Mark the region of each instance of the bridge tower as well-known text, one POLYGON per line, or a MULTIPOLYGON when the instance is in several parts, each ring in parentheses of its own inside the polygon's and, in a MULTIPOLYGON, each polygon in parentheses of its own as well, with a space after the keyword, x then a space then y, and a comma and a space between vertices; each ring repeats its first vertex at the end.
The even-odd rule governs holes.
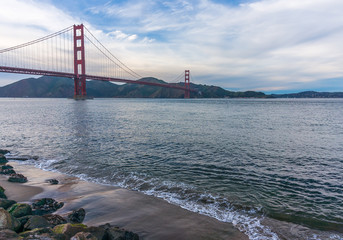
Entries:
POLYGON ((185 93, 184 98, 190 98, 190 70, 185 70, 185 93))
POLYGON ((85 58, 84 37, 84 28, 83 24, 79 25, 75 25, 73 26, 74 44, 74 75, 75 73, 74 82, 74 99, 86 99, 86 80, 85 73, 86 75, 85 66, 85 58))

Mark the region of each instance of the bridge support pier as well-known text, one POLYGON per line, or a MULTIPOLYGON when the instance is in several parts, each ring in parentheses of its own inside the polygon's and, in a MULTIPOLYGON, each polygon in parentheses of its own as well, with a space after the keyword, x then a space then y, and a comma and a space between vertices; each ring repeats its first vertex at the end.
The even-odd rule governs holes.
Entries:
POLYGON ((85 73, 86 75, 85 66, 85 58, 84 37, 84 28, 83 24, 79 25, 74 25, 73 27, 74 43, 74 73, 76 77, 74 79, 74 99, 79 100, 83 100, 87 98, 86 89, 86 82, 85 73))
POLYGON ((190 70, 185 70, 185 89, 186 87, 185 91, 184 98, 190 98, 190 70))
POLYGON ((74 81, 74 99, 77 100, 83 100, 87 98, 86 91, 86 79, 84 78, 76 78, 75 76, 74 81))

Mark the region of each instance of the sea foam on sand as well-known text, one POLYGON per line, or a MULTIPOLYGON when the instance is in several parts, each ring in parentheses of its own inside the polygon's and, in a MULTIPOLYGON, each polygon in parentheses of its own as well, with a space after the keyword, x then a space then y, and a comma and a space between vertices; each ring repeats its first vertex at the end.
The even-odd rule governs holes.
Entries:
POLYGON ((0 177, 0 183, 6 190, 6 195, 11 199, 22 202, 29 202, 35 199, 46 197, 55 199, 65 203, 64 207, 55 212, 61 215, 81 207, 86 210, 85 224, 95 226, 107 223, 127 229, 136 233, 143 239, 226 239, 239 240, 248 239, 248 237, 235 228, 229 223, 224 223, 212 218, 183 209, 181 207, 170 204, 163 200, 137 192, 111 186, 101 185, 84 181, 74 177, 54 172, 49 172, 38 169, 32 166, 24 165, 14 162, 10 162, 17 172, 23 174, 28 178, 28 182, 23 184, 13 183, 7 182, 5 176, 0 177), (51 185, 44 180, 54 178, 61 182, 57 185, 51 185))

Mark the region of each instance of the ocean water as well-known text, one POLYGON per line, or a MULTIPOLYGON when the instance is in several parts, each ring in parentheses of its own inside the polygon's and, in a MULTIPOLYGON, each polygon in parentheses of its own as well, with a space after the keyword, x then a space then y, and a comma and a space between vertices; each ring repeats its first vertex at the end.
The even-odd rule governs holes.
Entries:
POLYGON ((279 232, 280 224, 291 229, 299 225, 308 230, 294 233, 300 239, 343 239, 343 99, 152 99, 100 99, 81 101, 62 99, 11 99, 1 98, 0 103, 0 148, 12 149, 12 155, 38 155, 40 160, 27 162, 43 169, 65 173, 90 181, 118 186, 158 197, 187 209, 233 224, 252 239, 282 239, 287 238, 279 232))

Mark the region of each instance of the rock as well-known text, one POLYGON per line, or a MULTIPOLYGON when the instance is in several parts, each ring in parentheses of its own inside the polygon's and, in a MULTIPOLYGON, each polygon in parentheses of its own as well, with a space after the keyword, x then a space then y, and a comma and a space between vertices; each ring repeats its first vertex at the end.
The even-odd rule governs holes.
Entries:
POLYGON ((5 199, 7 199, 7 196, 4 194, 5 190, 4 188, 0 186, 0 198, 5 199))
POLYGON ((124 229, 120 229, 119 227, 114 227, 107 223, 107 224, 99 226, 99 228, 103 228, 105 231, 105 237, 103 238, 110 240, 139 240, 139 236, 136 234, 132 232, 128 231, 124 229))
POLYGON ((20 238, 26 240, 68 240, 63 235, 59 235, 54 233, 51 228, 38 228, 30 231, 26 231, 19 234, 20 238))
POLYGON ((34 159, 32 160, 37 160, 40 158, 37 156, 33 156, 25 155, 23 156, 8 156, 7 159, 8 160, 25 161, 30 160, 34 159))
POLYGON ((90 233, 98 239, 106 239, 105 236, 106 236, 106 232, 104 228, 91 226, 87 228, 86 231, 90 233))
POLYGON ((16 174, 15 170, 11 169, 0 169, 0 174, 7 175, 16 174))
POLYGON ((18 234, 17 233, 13 231, 8 229, 3 229, 5 230, 1 230, 0 233, 0 239, 13 240, 18 240, 20 239, 18 234))
POLYGON ((0 170, 0 174, 11 175, 9 174, 14 174, 16 173, 11 165, 4 165, 2 166, 1 166, 0 170))
POLYGON ((20 222, 21 226, 19 232, 22 232, 24 230, 24 226, 33 215, 26 215, 28 216, 24 216, 16 219, 20 222))
POLYGON ((7 199, 7 196, 3 193, 5 192, 0 192, 0 198, 3 199, 7 199))
POLYGON ((2 154, 0 154, 0 164, 6 164, 8 161, 6 157, 2 154))
POLYGON ((132 232, 124 230, 126 229, 121 229, 117 227, 112 227, 106 230, 106 235, 109 240, 139 240, 139 236, 132 232))
POLYGON ((51 184, 51 185, 55 185, 59 183, 59 181, 55 179, 48 179, 45 181, 51 184))
POLYGON ((1 166, 1 170, 9 169, 13 169, 13 166, 9 165, 6 164, 6 165, 1 166))
POLYGON ((82 224, 74 224, 66 223, 68 224, 64 224, 56 226, 53 228, 53 232, 56 234, 61 234, 65 235, 66 239, 69 239, 75 235, 79 232, 87 232, 87 226, 82 224))
POLYGON ((31 216, 28 220, 24 226, 24 231, 31 230, 38 228, 45 228, 53 226, 43 217, 41 216, 31 216))
POLYGON ((7 199, 7 196, 2 192, 0 192, 0 199, 7 199))
POLYGON ((82 223, 85 217, 86 212, 85 211, 83 208, 79 208, 79 209, 73 211, 69 214, 68 215, 67 217, 70 223, 82 223))
POLYGON ((10 151, 4 149, 0 149, 0 154, 6 155, 4 154, 10 153, 10 151))
POLYGON ((58 225, 67 223, 67 220, 65 219, 61 216, 59 215, 47 214, 42 216, 53 226, 57 226, 58 225))
POLYGON ((99 239, 90 233, 88 232, 80 232, 76 234, 70 239, 73 240, 97 240, 99 239))
POLYGON ((11 174, 8 180, 10 182, 14 182, 23 183, 27 182, 27 178, 21 174, 11 174))
POLYGON ((22 216, 32 215, 32 209, 30 205, 29 204, 21 203, 16 203, 9 208, 8 212, 13 216, 17 218, 24 217, 22 216))
POLYGON ((10 207, 17 202, 13 200, 1 199, 0 200, 0 207, 5 208, 3 209, 8 209, 10 207))
POLYGON ((21 236, 19 237, 24 237, 24 238, 29 236, 38 235, 46 233, 53 233, 52 229, 50 228, 38 228, 40 229, 35 229, 30 231, 26 231, 19 234, 21 236))
MULTIPOLYGON (((104 228, 100 227, 87 227, 86 225, 82 224, 74 224, 68 223, 66 224, 58 225, 53 228, 54 233, 57 234, 62 234, 67 238, 65 239, 69 239, 75 236, 76 234, 81 232, 85 233, 89 233, 92 235, 87 235, 79 234, 82 236, 92 236, 96 238, 94 239, 107 239, 106 236, 106 232, 104 228)), ((84 238, 79 238, 82 239, 84 238)))
POLYGON ((0 208, 0 230, 7 229, 13 230, 14 231, 18 231, 20 228, 20 222, 7 211, 2 208, 0 208))
POLYGON ((43 215, 51 213, 62 207, 63 207, 64 203, 62 202, 58 202, 55 200, 51 198, 43 198, 41 199, 35 200, 32 204, 33 209, 35 209, 35 215, 43 215))
POLYGON ((19 157, 9 157, 6 159, 11 160, 22 161, 26 161, 30 159, 28 156, 23 156, 19 157))

